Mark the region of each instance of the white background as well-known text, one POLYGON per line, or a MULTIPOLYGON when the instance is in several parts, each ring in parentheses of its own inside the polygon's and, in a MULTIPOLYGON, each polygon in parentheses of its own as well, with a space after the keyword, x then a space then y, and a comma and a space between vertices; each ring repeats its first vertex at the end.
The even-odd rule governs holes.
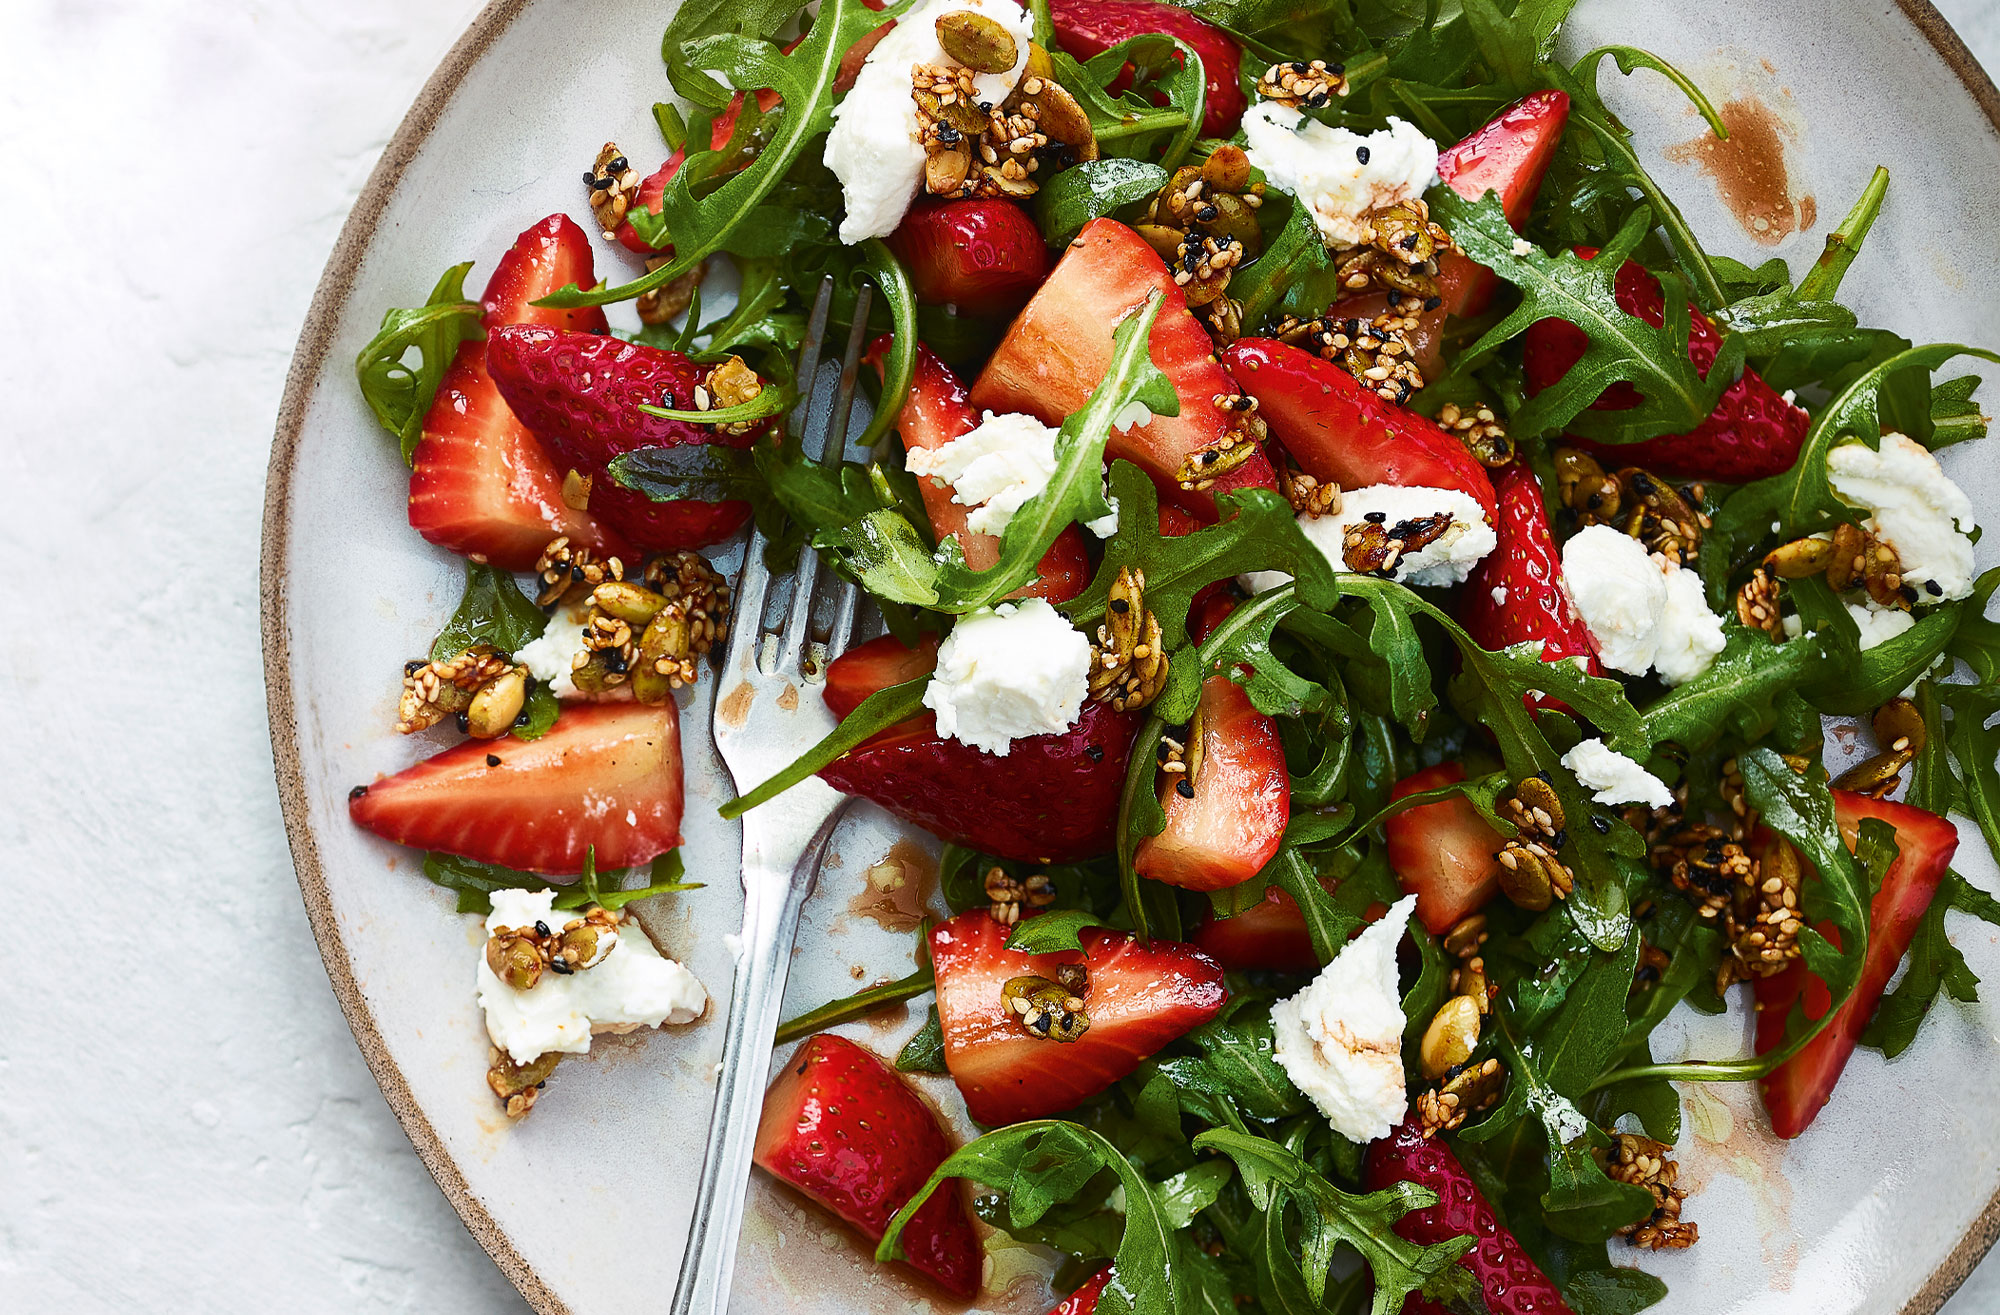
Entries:
MULTIPOLYGON (((271 778, 257 625, 257 549, 267 448, 292 343, 340 223, 415 91, 479 6, 472 0, 180 0, 5 0, 0 6, 0 560, 14 563, 0 601, 0 891, 11 936, 0 954, 0 1309, 50 1311, 488 1312, 526 1308, 457 1223, 378 1096, 327 987, 292 876, 271 778)), ((2000 63, 2000 8, 1990 0, 1940 0, 1976 54, 2000 63)), ((1949 1315, 2000 1311, 2000 1260, 1948 1305, 1949 1315)))

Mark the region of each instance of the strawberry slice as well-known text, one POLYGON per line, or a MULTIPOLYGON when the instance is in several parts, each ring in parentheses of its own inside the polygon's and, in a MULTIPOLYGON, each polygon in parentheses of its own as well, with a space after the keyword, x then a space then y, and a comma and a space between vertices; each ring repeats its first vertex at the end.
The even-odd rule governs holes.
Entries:
MULTIPOLYGON (((1875 818, 1893 825, 1899 850, 1871 904, 1868 946, 1856 990, 1825 1029, 1799 1054, 1758 1083, 1777 1135, 1788 1139, 1800 1135, 1824 1107, 1936 893, 1960 841, 1956 829, 1944 818, 1907 804, 1836 790, 1832 792, 1843 841, 1853 849, 1863 819, 1875 818)), ((1792 1004, 1803 995, 1806 1016, 1817 1022, 1831 1005, 1831 994, 1798 958, 1782 973, 1756 980, 1756 1052, 1763 1055, 1781 1046, 1792 1004)), ((1818 928, 1838 947, 1840 933, 1829 923, 1818 928)))
POLYGON ((1014 323, 973 386, 970 401, 979 410, 1028 413, 1056 426, 1083 406, 1110 366, 1115 328, 1157 288, 1164 296, 1150 339, 1152 359, 1173 384, 1181 406, 1178 417, 1156 416, 1123 432, 1114 427, 1106 456, 1134 461, 1158 483, 1167 499, 1212 520, 1212 493, 1247 487, 1276 488, 1274 472, 1261 452, 1216 482, 1208 493, 1180 489, 1177 476, 1184 459, 1224 438, 1233 418, 1216 401, 1237 391, 1213 357, 1207 332, 1194 319, 1159 255, 1129 227, 1107 218, 1087 223, 1014 323))
POLYGON ((1544 662, 1580 656, 1592 674, 1600 674, 1594 640, 1575 608, 1564 582, 1559 551, 1552 537, 1540 482, 1524 464, 1516 463, 1502 471, 1496 487, 1498 502, 1497 547, 1472 570, 1460 602, 1460 620, 1474 640, 1491 651, 1526 642, 1541 642, 1544 662))
POLYGON ((886 242, 909 269, 917 299, 925 304, 954 306, 963 314, 1004 320, 1020 309, 1040 285, 1048 271, 1047 246, 1037 225, 1020 205, 998 198, 973 198, 915 205, 886 242))
MULTIPOLYGON (((1079 61, 1091 58, 1132 37, 1156 33, 1176 37, 1187 43, 1202 60, 1206 84, 1206 106, 1201 131, 1207 137, 1228 138, 1236 131, 1247 105, 1240 78, 1241 49, 1226 32, 1178 7, 1155 0, 1052 0, 1051 13, 1059 46, 1079 61)), ((1111 85, 1113 92, 1130 88, 1132 78, 1129 66, 1111 85)), ((1164 96, 1156 96, 1156 103, 1165 104, 1164 96)))
MULTIPOLYGON (((1619 466, 1634 465, 1674 478, 1711 478, 1734 484, 1786 473, 1794 465, 1812 417, 1777 393, 1753 370, 1746 368, 1719 399, 1712 413, 1692 431, 1626 444, 1601 444, 1579 439, 1572 440, 1601 459, 1619 466)), ((1531 397, 1560 380, 1588 349, 1588 338, 1581 329, 1561 319, 1545 319, 1530 325, 1523 338, 1525 375, 1531 397)), ((1664 292, 1656 277, 1630 259, 1621 266, 1614 280, 1614 298, 1621 309, 1657 328, 1664 323, 1664 292)), ((1721 348, 1721 335, 1711 320, 1691 304, 1688 356, 1705 378, 1721 348)), ((1630 384, 1621 382, 1609 386, 1592 405, 1596 410, 1622 410, 1638 405, 1640 397, 1630 384)), ((1578 247, 1576 253, 1587 260, 1597 256, 1596 248, 1578 247)))
MULTIPOLYGON (((1141 839, 1134 856, 1134 868, 1142 875, 1189 890, 1206 891, 1235 886, 1255 876, 1279 849, 1290 812, 1289 778, 1276 722, 1255 709, 1243 687, 1227 674, 1209 676, 1201 688, 1196 722, 1180 734, 1187 736, 1199 725, 1200 753, 1195 772, 1171 776, 1160 798, 1167 819, 1161 833, 1141 839)), ((1234 608, 1231 600, 1213 594, 1196 613, 1195 638, 1201 640, 1234 608)), ((1162 533, 1172 533, 1163 519, 1162 533)))
MULTIPOLYGON (((1383 822, 1389 863, 1404 890, 1418 895, 1416 916, 1432 934, 1441 934, 1484 904, 1497 888, 1499 868, 1494 856, 1505 840, 1463 795, 1406 809, 1383 822)), ((1391 800, 1463 781, 1466 773, 1460 764, 1446 761, 1402 779, 1392 787, 1391 800)))
POLYGON ((1458 440, 1423 415, 1384 400, 1337 366, 1299 348, 1270 339, 1244 338, 1228 347, 1221 359, 1243 391, 1258 402, 1259 411, 1273 433, 1308 474, 1350 489, 1380 484, 1456 489, 1475 499, 1494 520, 1497 500, 1488 473, 1458 440))
MULTIPOLYGON (((1372 1192, 1409 1181, 1434 1191, 1438 1203, 1406 1214, 1391 1227, 1400 1237, 1422 1246, 1470 1235, 1479 1241, 1457 1261, 1479 1280, 1489 1315, 1575 1315, 1555 1283, 1542 1271, 1510 1231, 1500 1223, 1492 1207, 1442 1138, 1425 1139, 1414 1113, 1387 1136, 1370 1144, 1364 1166, 1365 1187, 1372 1192)), ((1444 1307, 1414 1291, 1405 1298, 1402 1315, 1446 1315, 1444 1307)))
POLYGON ((1193 943, 1231 972, 1257 970, 1292 973, 1316 971, 1320 966, 1302 913, 1292 896, 1276 886, 1269 886, 1261 903, 1230 918, 1207 917, 1195 934, 1193 943))
MULTIPOLYGON (((980 419, 958 377, 922 343, 918 343, 910 393, 895 426, 907 450, 937 448, 975 428, 980 419)), ((1018 598, 1039 597, 1057 605, 1081 593, 1090 579, 1090 566, 1081 532, 1072 524, 1059 534, 1038 564, 1038 579, 1009 596, 1018 598)), ((953 490, 934 479, 919 478, 917 484, 933 529, 939 539, 956 535, 968 565, 975 570, 986 570, 999 560, 999 537, 970 531, 966 527, 971 508, 953 500, 953 490)), ((893 338, 886 334, 871 344, 867 360, 881 372, 893 338)))
POLYGON ((982 907, 957 916, 930 932, 945 1061, 975 1121, 999 1125, 1056 1114, 1108 1088, 1169 1042, 1214 1017, 1228 998, 1220 966, 1191 945, 1161 940, 1146 943, 1129 934, 1094 927, 1081 933, 1084 952, 1032 955, 1003 948, 1011 932, 982 907), (1089 979, 1084 998, 1089 1027, 1075 1042, 1059 1042, 1031 1033, 1003 1000, 1004 984, 1020 975, 1053 979, 1059 965, 1081 962, 1089 979))
MULTIPOLYGON (((562 498, 562 473, 504 402, 487 370, 485 342, 463 342, 440 382, 413 455, 408 512, 410 523, 428 542, 511 571, 531 570, 549 541, 560 534, 605 556, 627 551, 614 534, 590 514, 567 507, 562 498)), ((482 298, 482 323, 489 335, 507 324, 540 324, 592 335, 609 331, 599 308, 554 309, 531 304, 571 282, 590 287, 595 281, 590 245, 583 231, 564 216, 554 215, 526 230, 498 263, 482 298)))
POLYGON ((939 640, 935 634, 925 634, 916 648, 908 647, 891 635, 884 635, 851 648, 829 664, 822 693, 825 702, 839 719, 845 719, 869 696, 885 688, 904 683, 935 669, 939 640))
POLYGON ((681 354, 612 338, 531 326, 495 329, 486 345, 488 363, 503 399, 563 466, 591 477, 590 510, 637 548, 650 551, 700 547, 725 539, 749 520, 751 505, 741 499, 712 502, 690 499, 659 502, 618 484, 606 468, 615 457, 640 448, 709 444, 746 449, 762 430, 734 436, 708 426, 653 416, 638 409, 641 404, 694 409, 694 393, 709 371, 681 354))
MULTIPOLYGON (((766 1096, 754 1150, 754 1163, 863 1233, 872 1242, 879 1242, 892 1218, 955 1149, 937 1114, 882 1059, 843 1037, 824 1033, 811 1037, 785 1065, 766 1096)), ((960 1190, 948 1185, 920 1206, 900 1236, 906 1264, 957 1297, 968 1298, 978 1292, 984 1257, 960 1190)))
POLYGON ((1101 1269, 1048 1313, 1048 1315, 1093 1315, 1102 1292, 1112 1277, 1112 1268, 1107 1266, 1101 1269))
POLYGON ((678 846, 683 808, 683 776, 677 711, 671 702, 655 708, 634 703, 568 704, 550 731, 533 742, 512 738, 467 741, 374 784, 356 787, 349 795, 350 818, 365 829, 397 843, 541 874, 581 873, 587 850, 594 850, 597 869, 606 871, 638 865, 678 846))

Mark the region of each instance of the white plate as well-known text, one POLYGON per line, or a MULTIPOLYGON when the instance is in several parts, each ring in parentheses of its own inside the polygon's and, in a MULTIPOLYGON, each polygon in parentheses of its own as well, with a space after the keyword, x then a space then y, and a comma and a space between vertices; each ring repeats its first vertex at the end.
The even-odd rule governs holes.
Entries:
MULTIPOLYGON (((592 1059, 564 1066, 531 1119, 510 1128, 483 1086, 486 1043, 471 997, 478 924, 422 879, 413 853, 375 840, 347 823, 346 791, 436 749, 392 732, 399 664, 425 647, 458 598, 460 564, 409 531, 403 512, 407 473, 359 399, 349 364, 387 306, 414 304, 447 264, 476 256, 475 288, 516 232, 550 211, 584 212, 577 179, 607 138, 646 154, 657 142, 648 107, 669 94, 657 53, 669 7, 643 0, 500 0, 483 13, 433 77, 385 153, 337 244, 300 338, 273 448, 264 537, 264 612, 270 716, 280 789, 300 884, 333 986, 384 1094, 467 1227, 540 1311, 616 1312, 662 1306, 673 1288, 720 1044, 719 1010, 690 1028, 600 1042, 592 1059)), ((1781 0, 1726 11, 1684 0, 1585 0, 1563 40, 1570 55, 1615 40, 1676 59, 1720 99, 1747 92, 1774 109, 1795 198, 1813 196, 1817 222, 1773 248, 1754 243, 1695 165, 1665 161, 1662 149, 1697 135, 1693 116, 1653 74, 1606 81, 1649 161, 1712 249, 1755 262, 1776 253, 1801 272, 1878 162, 1895 174, 1888 204, 1844 290, 1866 319, 1919 339, 2000 345, 2000 97, 1927 3, 1903 0, 1902 8, 1781 0)), ((2000 1230, 2000 1129, 1987 1094, 2000 1074, 2000 937, 1956 918, 1952 927, 1993 1004, 1938 1007, 1916 1045, 1893 1065, 1861 1052, 1811 1133, 1791 1146, 1773 1140, 1749 1086, 1715 1086, 1693 1095, 1682 1151, 1700 1245, 1645 1261, 1673 1285, 1665 1310, 1810 1315, 1936 1309, 2000 1230)), ((925 1290, 868 1262, 846 1233, 758 1179, 733 1302, 740 1312, 900 1312, 926 1308, 925 1290)), ((688 871, 709 886, 643 911, 664 949, 725 990, 729 961, 721 937, 739 925, 738 829, 714 816, 725 791, 712 759, 706 686, 683 706, 689 764, 688 871)), ((787 1014, 909 968, 911 937, 862 914, 864 870, 887 853, 898 831, 874 812, 852 824, 806 916, 787 1014)), ((997 1248, 985 1311, 1045 1310, 1040 1264, 1025 1248, 997 1248)), ((1983 510, 2000 505, 1991 446, 1945 456, 1983 510)), ((1744 1043, 1741 1016, 1688 1028, 1688 1054, 1715 1054, 1744 1043)), ((899 1015, 851 1031, 891 1054, 917 1022, 899 1015)), ((1992 889, 1995 867, 1969 830, 1960 870, 1992 889)), ((927 1080, 943 1109, 958 1106, 946 1080, 927 1080)), ((599 248, 600 271, 624 258, 599 248)))

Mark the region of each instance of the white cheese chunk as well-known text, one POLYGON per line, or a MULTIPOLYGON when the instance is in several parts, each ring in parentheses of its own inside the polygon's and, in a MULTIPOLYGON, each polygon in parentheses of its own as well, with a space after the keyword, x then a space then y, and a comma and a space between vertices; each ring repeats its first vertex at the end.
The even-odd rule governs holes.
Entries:
POLYGON ((1672 792, 1667 785, 1638 762, 1609 748, 1601 738, 1589 738, 1582 741, 1561 758, 1561 764, 1575 775, 1580 785, 1593 791, 1594 802, 1608 805, 1641 804, 1651 808, 1665 807, 1673 802, 1672 792))
MULTIPOLYGON (((487 963, 482 945, 477 972, 478 998, 490 1040, 519 1065, 551 1052, 587 1053, 594 1028, 652 1027, 690 1022, 705 1011, 708 996, 700 983, 681 963, 662 957, 635 921, 627 919, 593 967, 565 975, 546 970, 529 990, 516 990, 500 980, 487 963)), ((493 910, 485 922, 488 933, 542 923, 557 932, 580 914, 551 908, 558 891, 498 890, 491 895, 493 910)))
POLYGON ((1397 953, 1416 899, 1408 895, 1353 940, 1300 992, 1271 1006, 1275 1058, 1297 1088, 1313 1102, 1336 1132, 1360 1144, 1387 1135, 1406 1116, 1407 1098, 1401 1048, 1405 1022, 1398 977, 1397 953))
POLYGON ((1263 102, 1248 110, 1242 121, 1250 161, 1271 185, 1297 198, 1311 213, 1325 243, 1338 248, 1368 242, 1373 227, 1364 220, 1368 212, 1419 196, 1438 181, 1436 145, 1412 124, 1391 116, 1385 129, 1365 135, 1328 127, 1279 102, 1263 102))
POLYGON ((1089 640, 1043 599, 1031 599, 979 610, 962 617, 940 647, 936 671, 924 694, 924 704, 935 712, 938 733, 1000 757, 1007 757, 1014 739, 1066 731, 1077 722, 1086 695, 1092 654, 1089 640))
POLYGON ((1915 620, 1910 612, 1899 609, 1879 607, 1870 601, 1863 603, 1850 602, 1843 604, 1860 629, 1860 648, 1864 651, 1874 648, 1906 632, 1914 626, 1915 620))
MULTIPOLYGON (((1452 520, 1440 536, 1416 550, 1398 556, 1390 575, 1397 582, 1419 586, 1442 586, 1464 581, 1474 566, 1497 546, 1497 537, 1479 503, 1461 490, 1382 484, 1342 492, 1339 511, 1327 515, 1299 517, 1301 528, 1337 571, 1346 571, 1345 540, 1348 529, 1374 520, 1392 535, 1401 523, 1445 512, 1452 520)), ((1289 574, 1268 571, 1246 574, 1244 584, 1256 593, 1287 583, 1289 574)))
POLYGON ((561 606, 550 616, 543 634, 513 654, 516 660, 527 667, 534 679, 548 686, 557 698, 574 697, 578 692, 572 679, 574 657, 584 649, 585 625, 579 612, 561 606))
POLYGON ((1882 435, 1879 450, 1857 441, 1832 448, 1826 460, 1832 490, 1845 502, 1872 512, 1863 527, 1896 549, 1903 581, 1919 589, 1927 599, 1956 600, 1971 594, 1975 577, 1973 544, 1967 534, 1976 526, 1969 496, 1945 474, 1935 455, 1899 432, 1882 435))
POLYGON ((1708 609, 1699 576, 1660 554, 1649 554, 1637 540, 1607 525, 1587 526, 1563 545, 1563 578, 1580 616, 1590 632, 1604 667, 1635 676, 1654 671, 1669 685, 1684 684, 1705 672, 1723 648, 1723 619, 1708 609))
POLYGON ((906 453, 906 468, 919 478, 930 478, 953 490, 953 502, 973 508, 967 519, 968 531, 999 536, 1017 510, 1045 489, 1054 472, 1057 432, 1033 416, 987 411, 982 422, 963 435, 931 449, 915 448, 906 453))

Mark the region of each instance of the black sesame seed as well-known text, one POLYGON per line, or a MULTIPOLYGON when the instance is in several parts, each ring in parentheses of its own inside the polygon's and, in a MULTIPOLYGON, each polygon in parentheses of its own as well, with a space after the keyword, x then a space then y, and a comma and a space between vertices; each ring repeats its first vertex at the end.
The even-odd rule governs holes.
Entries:
POLYGON ((1290 66, 1292 72, 1302 76, 1309 72, 1309 65, 1304 61, 1293 61, 1290 66))
POLYGON ((1386 522, 1386 513, 1379 511, 1367 512, 1364 519, 1371 523, 1380 524, 1386 522))
POLYGON ((1100 763, 1104 760, 1105 752, 1102 747, 1094 744, 1086 746, 1084 751, 1087 757, 1094 763, 1100 763))
POLYGON ((404 668, 406 676, 414 675, 428 664, 422 659, 413 659, 406 663, 404 668))
POLYGON ((500 757, 496 754, 490 753, 486 755, 486 765, 490 767, 496 767, 502 764, 500 757))
POLYGON ((1357 160, 1360 164, 1366 165, 1370 161, 1371 153, 1369 148, 1366 145, 1356 146, 1355 152, 1357 160))
POLYGON ((1608 819, 1600 815, 1593 815, 1590 819, 1591 826, 1599 835, 1609 835, 1611 828, 1611 823, 1608 819))
POLYGON ((1934 597, 1942 596, 1943 591, 1941 586, 1936 580, 1928 580, 1924 582, 1924 590, 1934 597))
POLYGON ((1344 63, 1336 63, 1328 66, 1328 72, 1336 76, 1343 75, 1345 71, 1344 63))
POLYGON ((456 716, 456 722, 458 729, 461 733, 469 733, 469 717, 467 711, 460 711, 456 716))
POLYGON ((1907 602, 1914 603, 1918 601, 1920 596, 1914 586, 1906 584, 1901 586, 1898 592, 1907 602))
POLYGON ((559 975, 570 975, 575 971, 566 961, 559 957, 551 957, 550 968, 559 975))
POLYGON ((593 172, 586 172, 583 176, 583 180, 587 186, 594 190, 598 184, 598 180, 596 176, 593 172))
POLYGON ((605 169, 606 175, 614 175, 622 173, 629 167, 629 163, 625 156, 620 155, 607 162, 605 169))
POLYGON ((1417 247, 1420 235, 1415 232, 1411 232, 1404 237, 1400 243, 1403 249, 1407 251, 1414 251, 1417 247))
POLYGON ((1567 836, 1566 829, 1558 829, 1549 840, 1552 847, 1559 850, 1565 847, 1567 843, 1567 836))
POLYGON ((1536 778, 1547 784, 1553 784, 1551 773, 1545 770, 1541 770, 1534 774, 1536 778))
POLYGON ((357 785, 350 790, 348 797, 351 801, 359 800, 365 796, 368 792, 368 786, 364 785, 357 785))
POLYGON ((1191 781, 1184 778, 1176 782, 1176 792, 1182 797, 1192 799, 1195 795, 1195 790, 1191 781))
POLYGON ((1423 303, 1423 309, 1426 311, 1433 311, 1439 308, 1442 304, 1442 298, 1439 296, 1432 296, 1425 299, 1423 303))
POLYGON ((1112 611, 1123 614, 1129 611, 1129 601, 1124 599, 1112 599, 1109 604, 1112 611))
POLYGON ((1214 205, 1204 205, 1197 212, 1197 219, 1202 222, 1211 222, 1219 216, 1219 210, 1214 205))
POLYGON ((628 664, 620 652, 613 650, 607 650, 605 657, 607 670, 613 673, 622 673, 628 670, 628 664))
POLYGON ((534 925, 538 934, 545 937, 551 935, 551 930, 545 921, 537 920, 534 925))

